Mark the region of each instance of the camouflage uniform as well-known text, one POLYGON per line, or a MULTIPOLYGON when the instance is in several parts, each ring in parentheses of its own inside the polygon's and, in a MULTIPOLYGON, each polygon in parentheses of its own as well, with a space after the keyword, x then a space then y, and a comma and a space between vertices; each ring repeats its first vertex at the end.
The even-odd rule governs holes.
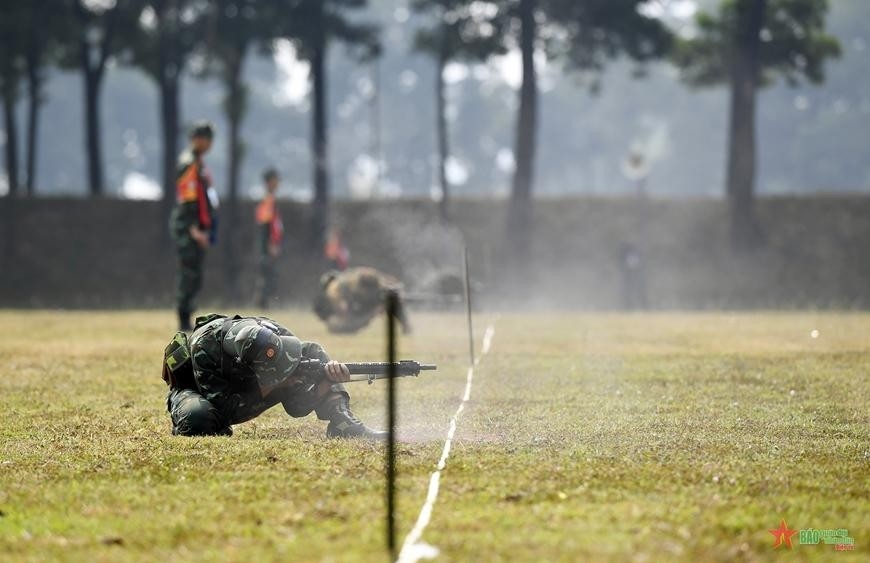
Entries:
MULTIPOLYGON (((339 272, 330 272, 321 277, 321 290, 314 303, 314 311, 321 320, 325 321, 330 332, 337 333, 352 333, 360 330, 369 324, 373 318, 383 311, 385 294, 388 290, 401 291, 401 283, 393 277, 383 274, 372 268, 361 267, 339 272)), ((410 332, 411 327, 402 302, 400 298, 398 312, 398 318, 405 333, 410 332)))
POLYGON ((331 437, 346 437, 361 436, 380 439, 381 434, 369 429, 353 416, 349 408, 349 396, 343 385, 326 380, 313 389, 307 391, 300 380, 294 379, 294 370, 301 359, 317 359, 323 362, 329 361, 329 357, 320 345, 310 342, 302 342, 284 327, 269 319, 261 317, 218 317, 206 322, 207 316, 197 319, 197 327, 190 338, 190 351, 192 359, 195 388, 171 389, 166 403, 173 423, 173 434, 186 436, 201 435, 232 434, 231 426, 253 419, 268 409, 280 403, 291 417, 303 417, 315 411, 319 419, 331 421, 326 433, 331 437), (264 398, 261 388, 273 388, 264 398))
POLYGON ((179 156, 176 186, 177 196, 170 223, 171 234, 175 243, 179 261, 176 290, 176 303, 183 331, 189 329, 189 319, 195 307, 194 300, 202 286, 205 251, 190 235, 190 229, 193 225, 211 234, 213 240, 216 224, 216 210, 208 194, 211 183, 210 176, 199 155, 188 149, 179 156))
POLYGON ((267 194, 256 208, 255 216, 257 223, 257 241, 259 257, 259 275, 256 288, 256 304, 264 310, 268 308, 270 297, 274 292, 276 273, 276 258, 272 253, 271 248, 280 247, 283 237, 283 224, 276 203, 275 194, 267 194))

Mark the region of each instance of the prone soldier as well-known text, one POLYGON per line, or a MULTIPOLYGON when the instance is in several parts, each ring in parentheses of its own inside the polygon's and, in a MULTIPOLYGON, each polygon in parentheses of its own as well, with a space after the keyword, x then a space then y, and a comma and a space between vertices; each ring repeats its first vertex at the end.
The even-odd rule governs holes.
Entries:
MULTIPOLYGON (((368 325, 372 319, 383 312, 386 292, 391 291, 401 292, 402 286, 398 280, 369 267, 356 267, 341 272, 331 271, 322 276, 320 291, 314 302, 313 310, 318 317, 326 323, 329 331, 333 333, 354 333, 368 325)), ((412 331, 401 297, 397 313, 403 331, 406 335, 412 331)))
POLYGON ((286 328, 271 319, 260 317, 228 317, 212 314, 197 318, 196 327, 188 341, 185 333, 179 331, 164 353, 163 379, 170 385, 167 406, 173 424, 172 433, 181 436, 232 435, 232 426, 252 419, 280 403, 290 417, 304 417, 314 411, 319 419, 328 421, 327 436, 333 438, 364 438, 374 440, 382 439, 386 433, 370 429, 354 416, 349 405, 349 396, 342 383, 351 380, 347 365, 333 361, 319 344, 301 341, 286 328), (325 377, 312 383, 301 368, 308 360, 317 360, 324 364, 325 377))
POLYGON ((195 298, 202 286, 204 257, 208 248, 215 242, 217 197, 211 186, 211 177, 203 161, 203 156, 211 147, 215 128, 208 122, 202 121, 195 124, 191 131, 189 147, 179 156, 176 181, 176 204, 170 220, 170 230, 175 244, 178 257, 178 269, 176 283, 176 301, 180 330, 189 331, 191 327, 190 319, 195 307, 195 298))

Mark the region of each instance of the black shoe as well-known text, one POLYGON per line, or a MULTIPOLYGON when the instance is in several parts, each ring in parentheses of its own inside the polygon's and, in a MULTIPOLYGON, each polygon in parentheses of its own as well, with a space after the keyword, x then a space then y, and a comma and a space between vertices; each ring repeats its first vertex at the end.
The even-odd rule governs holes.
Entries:
POLYGON ((386 431, 373 430, 362 423, 358 421, 354 423, 331 421, 327 428, 327 437, 332 438, 360 438, 368 440, 377 441, 386 440, 388 435, 386 431))
MULTIPOLYGON (((222 429, 221 429, 212 435, 222 436, 226 436, 231 437, 233 433, 232 427, 228 426, 222 429)), ((182 432, 175 426, 173 426, 171 433, 174 436, 183 436, 182 432)))
POLYGON ((332 438, 360 438, 375 441, 385 440, 388 432, 375 430, 368 427, 355 417, 349 408, 348 398, 344 397, 336 402, 329 417, 330 422, 327 428, 327 437, 332 438))

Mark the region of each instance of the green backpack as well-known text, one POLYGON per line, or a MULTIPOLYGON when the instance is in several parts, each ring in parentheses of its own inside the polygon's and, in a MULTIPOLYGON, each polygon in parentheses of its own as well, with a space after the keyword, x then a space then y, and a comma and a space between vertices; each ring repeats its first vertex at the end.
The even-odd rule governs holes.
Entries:
POLYGON ((173 389, 196 389, 196 385, 193 372, 189 342, 186 333, 182 332, 177 332, 164 350, 164 357, 162 373, 162 380, 173 389))
MULTIPOLYGON (((186 332, 177 332, 164 350, 164 357, 162 375, 163 381, 173 389, 197 389, 194 377, 189 340, 186 332)), ((208 315, 200 316, 195 319, 195 330, 210 322, 220 318, 227 319, 225 315, 213 313, 208 315)), ((232 319, 241 318, 237 316, 232 319)))

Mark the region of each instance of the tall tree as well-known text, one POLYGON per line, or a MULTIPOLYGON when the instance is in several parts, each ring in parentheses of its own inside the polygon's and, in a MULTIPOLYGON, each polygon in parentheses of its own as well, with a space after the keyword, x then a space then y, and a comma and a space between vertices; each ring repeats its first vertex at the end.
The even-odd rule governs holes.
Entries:
POLYGON ((25 190, 28 195, 33 195, 35 191, 38 124, 39 120, 39 111, 43 102, 42 95, 46 54, 49 49, 49 44, 57 38, 58 26, 54 25, 58 20, 58 11, 51 9, 47 0, 31 0, 28 7, 27 20, 22 23, 27 30, 27 39, 24 53, 27 83, 28 109, 26 147, 26 177, 25 190), (50 34, 49 29, 55 32, 50 34))
POLYGON ((489 57, 506 52, 503 26, 509 19, 499 16, 498 5, 466 0, 416 0, 413 6, 420 13, 433 13, 437 19, 433 25, 418 30, 415 37, 415 48, 432 56, 436 63, 435 89, 437 141, 441 195, 440 210, 442 218, 446 220, 449 216, 449 205, 450 187, 446 171, 449 154, 449 134, 446 113, 446 87, 443 73, 448 63, 454 60, 486 61, 489 57))
POLYGON ((538 74, 535 68, 535 50, 538 32, 538 23, 535 17, 539 0, 519 0, 516 16, 519 23, 519 45, 522 62, 523 77, 520 86, 520 102, 517 117, 516 136, 514 140, 514 159, 516 166, 512 185, 509 221, 513 232, 519 235, 513 240, 520 243, 519 252, 525 251, 528 242, 526 238, 530 219, 530 202, 532 191, 532 180, 534 172, 535 150, 537 146, 538 122, 538 74))
MULTIPOLYGON (((250 50, 256 45, 267 46, 271 37, 269 22, 270 15, 268 11, 259 9, 257 0, 213 0, 209 13, 206 46, 210 64, 209 71, 219 77, 225 89, 223 109, 228 122, 228 146, 227 199, 224 209, 222 222, 228 233, 232 233, 238 224, 238 199, 240 168, 245 152, 240 132, 242 123, 248 107, 248 89, 243 80, 244 64, 250 50)), ((230 234, 224 238, 224 263, 227 294, 231 302, 238 302, 240 297, 238 281, 238 250, 235 236, 230 234)))
POLYGON ((38 136, 40 111, 44 102, 44 88, 46 67, 59 59, 63 51, 70 43, 70 27, 67 23, 64 11, 57 9, 57 5, 47 0, 30 0, 26 5, 26 10, 22 13, 23 18, 20 22, 25 34, 23 52, 27 99, 27 109, 25 173, 26 179, 24 187, 28 196, 35 195, 38 148, 38 136))
POLYGON ((18 136, 15 109, 19 93, 18 78, 13 79, 9 68, 2 68, 5 62, 0 59, 0 72, 3 76, 0 80, 0 96, 2 96, 4 118, 5 140, 4 162, 6 170, 8 189, 9 195, 16 196, 19 192, 20 183, 19 179, 18 146, 18 136))
POLYGON ((547 55, 551 60, 560 60, 570 69, 596 77, 606 66, 608 62, 619 57, 626 57, 641 63, 665 55, 671 43, 671 36, 663 22, 643 14, 642 7, 648 0, 511 0, 505 3, 514 16, 519 36, 516 42, 521 53, 522 75, 515 144, 515 167, 509 214, 509 234, 516 249, 521 255, 527 250, 537 136, 538 87, 535 60, 536 52, 547 55))
POLYGON ((538 34, 536 14, 539 0, 519 0, 516 10, 520 37, 518 42, 522 60, 522 80, 519 93, 519 105, 514 146, 515 169, 512 184, 508 221, 509 239, 522 260, 528 250, 531 215, 531 195, 533 179, 533 170, 537 139, 538 96, 537 75, 534 58, 538 34))
POLYGON ((747 250, 758 244, 761 233, 754 214, 756 166, 756 99, 759 88, 772 84, 778 75, 791 85, 796 85, 805 80, 816 85, 824 80, 824 63, 840 54, 839 42, 824 31, 828 0, 722 0, 716 14, 702 12, 697 17, 697 36, 679 42, 674 56, 686 82, 697 87, 705 87, 728 84, 731 92, 726 187, 730 208, 732 246, 739 251, 747 250))
POLYGON ((197 47, 201 46, 204 39, 204 26, 203 17, 209 5, 196 0, 141 0, 141 5, 136 32, 127 37, 132 49, 132 63, 141 68, 155 81, 159 91, 162 146, 161 162, 163 195, 162 208, 164 218, 168 217, 175 199, 176 161, 179 151, 179 133, 181 120, 180 105, 180 95, 181 79, 191 55, 197 47))
POLYGON ((20 92, 20 85, 24 72, 24 61, 23 54, 26 37, 22 24, 26 11, 26 3, 22 0, 9 0, 0 6, 0 97, 2 97, 5 140, 4 161, 8 186, 8 193, 13 196, 18 195, 20 184, 18 154, 18 136, 16 114, 16 107, 20 92))
POLYGON ((322 249, 329 221, 330 180, 329 171, 326 64, 329 46, 332 41, 338 41, 356 49, 362 58, 376 56, 380 50, 375 26, 351 20, 347 14, 367 7, 367 0, 285 0, 278 7, 275 17, 278 28, 276 35, 289 39, 296 45, 298 54, 310 63, 310 71, 312 107, 311 146, 313 165, 314 194, 311 239, 311 249, 318 252, 322 249))
POLYGON ((100 100, 106 67, 111 57, 117 54, 120 43, 118 39, 123 33, 124 17, 132 2, 128 0, 117 0, 113 2, 90 2, 86 0, 70 0, 72 20, 75 26, 75 47, 73 56, 82 75, 84 88, 85 130, 85 141, 89 187, 91 196, 100 197, 105 194, 103 156, 101 135, 100 100))

